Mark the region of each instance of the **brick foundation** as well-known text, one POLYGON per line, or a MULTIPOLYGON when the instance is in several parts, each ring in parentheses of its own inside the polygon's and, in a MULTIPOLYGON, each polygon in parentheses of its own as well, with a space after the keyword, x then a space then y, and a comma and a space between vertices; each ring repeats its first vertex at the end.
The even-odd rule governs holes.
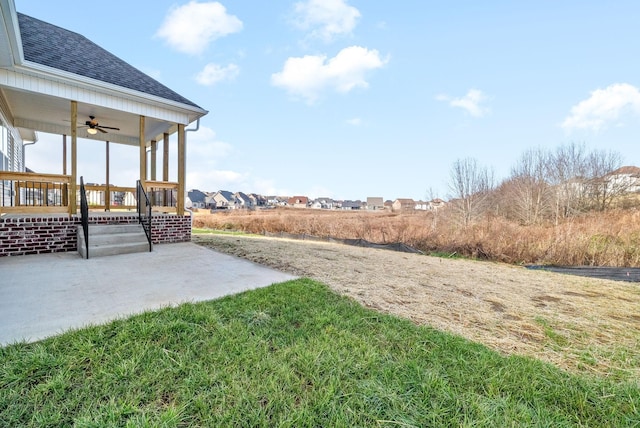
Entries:
MULTIPOLYGON (((0 257, 73 251, 77 251, 77 228, 80 224, 80 217, 76 216, 44 217, 37 217, 18 217, 0 218, 0 257)), ((152 243, 157 244, 164 243, 187 242, 191 240, 191 221, 189 216, 161 215, 154 215, 152 219, 152 243)), ((90 224, 125 224, 138 223, 137 216, 115 216, 111 215, 99 216, 92 216, 88 219, 90 224)))
POLYGON ((183 216, 167 215, 155 216, 154 214, 152 221, 152 241, 154 244, 184 242, 189 242, 191 239, 191 220, 189 216, 183 216))

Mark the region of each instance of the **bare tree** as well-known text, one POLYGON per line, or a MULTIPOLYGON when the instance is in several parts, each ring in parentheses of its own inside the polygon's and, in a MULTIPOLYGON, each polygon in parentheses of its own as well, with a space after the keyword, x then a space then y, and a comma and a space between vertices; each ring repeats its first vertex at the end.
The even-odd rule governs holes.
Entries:
POLYGON ((584 184, 586 173, 586 157, 584 144, 572 143, 558 147, 554 152, 549 155, 548 162, 548 179, 552 185, 553 195, 553 205, 555 221, 558 225, 559 219, 568 217, 581 210, 584 206, 584 184))
POLYGON ((511 209, 515 217, 521 222, 525 224, 536 224, 541 222, 551 209, 551 189, 547 180, 549 165, 549 154, 538 147, 537 149, 526 150, 512 169, 509 183, 511 202, 511 209))
POLYGON ((603 211, 607 209, 615 198, 620 196, 626 192, 628 188, 628 182, 617 181, 612 177, 611 173, 620 168, 622 164, 622 156, 617 152, 601 150, 592 152, 588 155, 586 164, 587 168, 586 178, 585 182, 586 194, 589 199, 590 207, 603 211))
POLYGON ((485 212, 489 206, 489 198, 494 186, 493 180, 493 172, 484 167, 479 166, 476 160, 472 158, 465 158, 467 159, 458 160, 454 163, 451 170, 449 187, 452 193, 451 201, 456 210, 459 212, 462 223, 465 227, 485 212))

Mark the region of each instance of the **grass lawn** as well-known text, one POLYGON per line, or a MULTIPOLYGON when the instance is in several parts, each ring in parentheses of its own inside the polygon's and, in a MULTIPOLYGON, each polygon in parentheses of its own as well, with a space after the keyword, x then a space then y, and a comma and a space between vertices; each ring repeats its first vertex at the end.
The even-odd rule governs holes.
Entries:
POLYGON ((576 426, 611 427, 640 426, 640 384, 631 382, 617 383, 607 379, 576 376, 529 358, 502 356, 478 344, 364 308, 311 280, 301 279, 209 302, 182 305, 72 332, 33 344, 17 344, 0 349, 0 426, 66 426, 89 427, 117 426, 180 427, 203 426, 237 427, 284 426, 298 427, 529 426, 576 426))

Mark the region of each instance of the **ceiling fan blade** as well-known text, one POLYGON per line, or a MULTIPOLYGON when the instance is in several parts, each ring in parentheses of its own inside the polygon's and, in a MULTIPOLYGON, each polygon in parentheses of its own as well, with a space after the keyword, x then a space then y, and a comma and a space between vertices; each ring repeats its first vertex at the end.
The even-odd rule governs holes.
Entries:
POLYGON ((100 127, 96 126, 96 129, 101 132, 103 133, 107 133, 107 131, 106 131, 100 127))
POLYGON ((116 130, 120 130, 120 128, 115 127, 101 126, 102 125, 98 126, 101 128, 108 129, 116 130))

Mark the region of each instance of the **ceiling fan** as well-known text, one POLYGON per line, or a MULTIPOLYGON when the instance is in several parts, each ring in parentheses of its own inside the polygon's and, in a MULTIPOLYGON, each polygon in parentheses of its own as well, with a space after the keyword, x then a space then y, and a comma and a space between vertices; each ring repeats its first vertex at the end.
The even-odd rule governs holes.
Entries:
POLYGON ((91 120, 86 121, 84 126, 88 126, 87 132, 90 134, 95 135, 99 131, 103 133, 107 133, 106 129, 115 130, 120 130, 120 128, 114 127, 103 126, 99 125, 99 124, 96 119, 95 116, 89 116, 91 120))

